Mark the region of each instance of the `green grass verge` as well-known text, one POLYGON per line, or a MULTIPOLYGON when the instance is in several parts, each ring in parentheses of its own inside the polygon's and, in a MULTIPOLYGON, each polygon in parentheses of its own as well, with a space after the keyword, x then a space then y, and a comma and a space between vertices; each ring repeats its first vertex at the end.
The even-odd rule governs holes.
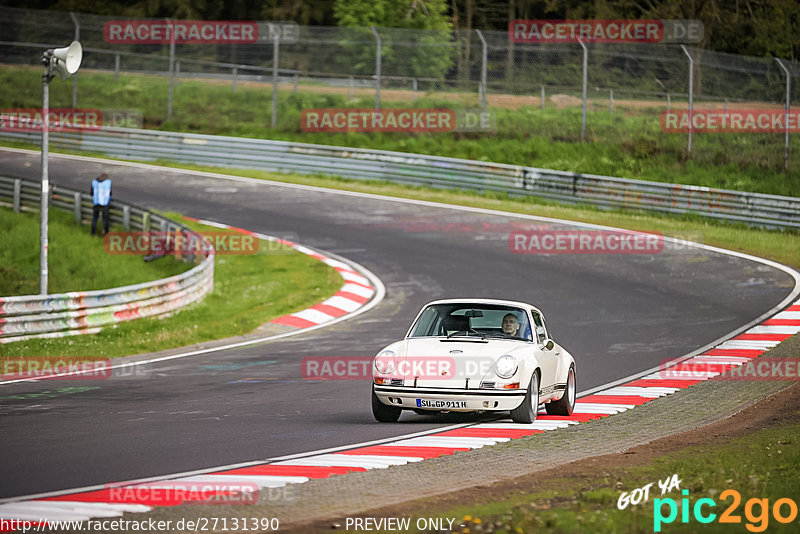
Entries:
MULTIPOLYGON (((527 533, 531 532, 564 533, 598 532, 617 533, 654 533, 655 499, 673 498, 679 507, 684 496, 676 488, 662 496, 657 483, 678 474, 681 490, 688 490, 689 514, 687 523, 683 524, 680 510, 671 524, 661 524, 661 532, 760 532, 759 527, 766 526, 768 532, 797 532, 797 517, 789 524, 781 524, 771 515, 775 500, 786 497, 797 503, 800 491, 800 449, 797 445, 800 424, 788 424, 780 427, 761 430, 718 446, 691 447, 662 456, 643 466, 628 468, 612 468, 598 476, 549 479, 538 484, 534 493, 515 492, 490 503, 472 502, 450 509, 442 509, 429 506, 410 521, 414 526, 417 517, 437 517, 454 518, 465 525, 453 531, 467 533, 527 533), (618 510, 617 503, 623 492, 629 492, 653 482, 647 501, 618 510), (740 517, 742 524, 719 523, 720 516, 733 502, 733 498, 720 494, 729 488, 740 493, 741 501, 732 514, 740 517), (707 504, 702 507, 702 514, 717 513, 716 519, 708 524, 699 523, 693 515, 694 505, 701 498, 713 499, 717 506, 710 508, 707 504), (751 517, 746 515, 750 498, 769 499, 768 509, 763 512, 759 505, 750 505, 751 517)), ((669 515, 669 504, 659 505, 665 518, 669 515)), ((781 514, 789 516, 789 505, 783 505, 781 514)))
MULTIPOLYGON (((98 334, 57 339, 40 339, 1 345, 0 349, 5 356, 85 356, 109 358, 179 347, 247 333, 273 318, 306 308, 334 294, 344 282, 336 271, 322 262, 286 247, 272 244, 253 255, 220 255, 216 257, 214 291, 203 300, 168 318, 147 318, 121 323, 112 328, 106 328, 98 334)), ((220 231, 216 228, 184 221, 189 226, 199 230, 220 231)), ((162 258, 152 263, 170 262, 170 258, 162 258)), ((175 219, 180 217, 175 214, 165 214, 175 219)), ((137 262, 142 262, 141 257, 135 256, 137 262)))
MULTIPOLYGON (((50 293, 103 289, 140 283, 168 277, 188 270, 190 265, 170 258, 145 264, 140 256, 110 255, 105 252, 102 237, 91 236, 88 227, 75 224, 73 216, 57 209, 49 210, 49 255, 48 268, 50 293)), ((0 249, 0 295, 5 296, 39 294, 39 213, 15 213, 7 207, 0 207, 0 233, 3 237, 0 249)))
MULTIPOLYGON (((418 134, 360 133, 336 134, 303 132, 300 128, 300 113, 309 108, 342 107, 372 108, 375 96, 360 91, 356 98, 348 101, 344 87, 339 94, 331 93, 331 89, 302 84, 297 95, 287 88, 280 90, 277 127, 271 130, 271 85, 240 82, 236 92, 220 81, 182 80, 174 92, 173 117, 166 121, 167 80, 163 77, 121 74, 117 81, 109 74, 82 70, 79 80, 81 107, 108 109, 132 109, 141 111, 147 128, 361 147, 438 155, 615 176, 794 196, 800 188, 800 162, 793 156, 789 172, 783 172, 783 134, 695 134, 691 159, 686 156, 686 134, 664 134, 659 127, 659 103, 618 104, 614 115, 608 113, 606 105, 598 101, 588 112, 587 142, 581 142, 579 107, 539 109, 537 104, 512 109, 494 106, 498 125, 495 132, 418 134)), ((37 108, 41 105, 40 69, 5 66, 0 72, 0 99, 7 108, 37 108)), ((419 108, 477 106, 475 95, 434 93, 420 98, 412 105, 419 108)), ((51 84, 51 107, 70 107, 72 84, 56 83, 51 84)), ((385 107, 411 106, 409 94, 400 102, 390 100, 393 91, 385 91, 385 107)))

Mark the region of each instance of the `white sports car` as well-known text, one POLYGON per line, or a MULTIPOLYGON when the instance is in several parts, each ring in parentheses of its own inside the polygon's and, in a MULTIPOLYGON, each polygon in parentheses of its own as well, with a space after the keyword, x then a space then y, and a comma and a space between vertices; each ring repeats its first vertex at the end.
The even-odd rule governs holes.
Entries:
POLYGON ((530 423, 535 421, 539 404, 544 403, 548 414, 570 415, 574 409, 576 389, 576 371, 573 356, 549 337, 542 312, 529 304, 511 301, 487 299, 452 299, 432 302, 423 307, 403 340, 388 345, 373 360, 372 408, 375 419, 381 422, 396 422, 404 408, 419 413, 444 412, 495 412, 510 411, 512 420, 517 423, 530 423))

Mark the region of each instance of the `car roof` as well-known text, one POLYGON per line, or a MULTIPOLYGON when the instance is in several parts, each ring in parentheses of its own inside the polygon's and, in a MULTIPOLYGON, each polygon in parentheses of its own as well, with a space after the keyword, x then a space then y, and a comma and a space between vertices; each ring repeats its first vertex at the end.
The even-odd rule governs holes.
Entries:
POLYGON ((476 298, 458 298, 456 299, 444 299, 432 301, 425 305, 425 307, 438 304, 458 304, 462 303, 469 304, 488 304, 505 305, 526 308, 532 308, 539 311, 535 306, 527 303, 517 301, 498 299, 476 298))

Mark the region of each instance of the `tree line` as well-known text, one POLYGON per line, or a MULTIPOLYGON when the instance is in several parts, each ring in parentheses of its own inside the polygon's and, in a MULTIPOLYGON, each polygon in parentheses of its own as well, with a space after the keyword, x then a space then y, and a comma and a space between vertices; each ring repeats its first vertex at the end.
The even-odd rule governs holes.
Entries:
POLYGON ((800 58, 800 3, 796 0, 507 0, 261 0, 101 0, 0 0, 0 5, 25 8, 81 12, 112 16, 217 20, 292 20, 302 25, 321 26, 377 26, 448 31, 475 29, 505 31, 511 19, 698 19, 704 23, 705 37, 700 47, 723 52, 768 57, 780 57, 795 60, 800 58))

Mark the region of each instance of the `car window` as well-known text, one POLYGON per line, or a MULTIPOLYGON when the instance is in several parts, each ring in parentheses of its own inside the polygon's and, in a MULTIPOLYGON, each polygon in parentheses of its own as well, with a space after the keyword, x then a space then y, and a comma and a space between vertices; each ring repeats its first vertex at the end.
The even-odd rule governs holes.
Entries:
POLYGON ((535 326, 538 341, 541 343, 545 341, 548 337, 546 329, 544 324, 543 319, 540 313, 532 310, 532 314, 535 326))
POLYGON ((416 323, 410 336, 411 337, 416 337, 435 336, 441 324, 442 318, 437 308, 432 306, 430 306, 423 311, 416 323))
POLYGON ((509 311, 505 310, 480 310, 484 313, 482 317, 472 317, 471 326, 476 329, 481 328, 487 329, 491 328, 495 328, 502 323, 503 316, 509 311))
POLYGON ((496 304, 455 303, 453 304, 440 304, 428 306, 420 315, 410 332, 409 337, 429 337, 458 335, 462 336, 491 337, 533 340, 530 324, 525 310, 516 307, 496 304), (520 326, 515 335, 504 333, 502 327, 503 318, 509 314, 515 315, 520 326))

